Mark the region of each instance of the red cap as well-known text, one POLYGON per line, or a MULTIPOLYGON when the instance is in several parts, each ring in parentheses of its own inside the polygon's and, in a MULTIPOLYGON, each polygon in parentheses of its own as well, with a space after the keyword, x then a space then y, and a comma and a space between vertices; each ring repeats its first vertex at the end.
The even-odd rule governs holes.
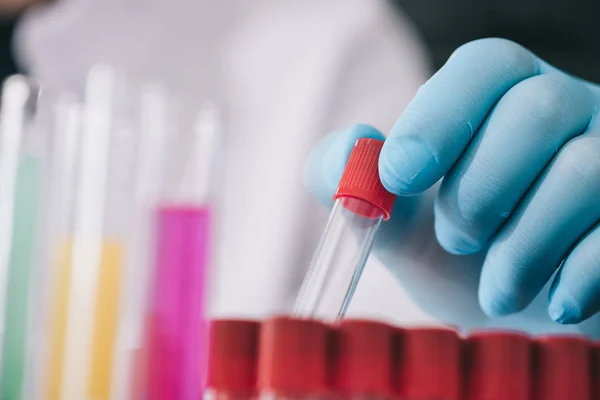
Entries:
POLYGON ((464 367, 465 389, 467 400, 494 400, 499 399, 522 400, 529 400, 531 391, 530 361, 531 357, 531 343, 529 337, 517 333, 495 332, 478 332, 470 336, 466 341, 466 347, 464 367))
POLYGON ((410 329, 399 333, 399 343, 397 357, 397 389, 401 398, 416 399, 460 400, 461 390, 461 342, 456 332, 448 329, 430 328, 422 328, 420 329, 410 329))
POLYGON ((209 333, 209 344, 207 386, 216 391, 239 394, 253 394, 256 390, 256 372, 258 352, 258 335, 260 326, 259 322, 228 320, 216 320, 211 323, 209 333))
POLYGON ((258 380, 259 390, 276 393, 285 396, 301 396, 321 394, 327 390, 328 366, 328 357, 330 334, 330 330, 327 325, 316 321, 287 318, 275 318, 265 321, 260 334, 258 380))
POLYGON ((343 395, 350 395, 382 397, 392 396, 393 392, 392 378, 393 370, 393 364, 394 328, 383 323, 377 322, 354 320, 346 320, 341 323, 336 331, 334 342, 333 371, 333 380, 335 389, 343 395))
POLYGON ((570 336, 557 336, 538 339, 534 347, 533 370, 533 400, 591 400, 590 344, 584 337, 570 336))
POLYGON ((591 355, 592 359, 592 374, 591 378, 592 384, 592 394, 591 399, 600 399, 600 343, 594 343, 592 347, 591 355))
MULTIPOLYGON (((379 157, 384 142, 376 139, 365 138, 357 141, 351 153, 334 197, 335 200, 342 198, 352 198, 361 200, 379 209, 383 214, 385 220, 389 219, 396 197, 395 195, 387 191, 382 184, 379 175, 378 167, 379 157)), ((360 207, 355 204, 344 204, 345 208, 366 217, 374 217, 372 210, 365 210, 365 207, 360 207)))

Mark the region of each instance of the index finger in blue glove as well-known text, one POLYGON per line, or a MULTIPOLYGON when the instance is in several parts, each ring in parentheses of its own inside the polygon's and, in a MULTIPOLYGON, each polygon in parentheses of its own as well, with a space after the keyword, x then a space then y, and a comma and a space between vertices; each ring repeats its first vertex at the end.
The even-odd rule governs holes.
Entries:
POLYGON ((424 191, 444 176, 460 156, 491 110, 501 97, 516 84, 540 72, 541 62, 525 48, 504 39, 483 39, 466 44, 458 49, 441 69, 422 87, 397 122, 383 147, 380 159, 380 175, 385 188, 397 194, 414 194, 424 191))

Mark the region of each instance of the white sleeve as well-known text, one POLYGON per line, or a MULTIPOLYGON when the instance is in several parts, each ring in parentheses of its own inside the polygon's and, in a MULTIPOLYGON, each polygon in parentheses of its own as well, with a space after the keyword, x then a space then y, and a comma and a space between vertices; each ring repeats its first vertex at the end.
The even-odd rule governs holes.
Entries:
POLYGON ((226 180, 228 196, 224 199, 224 247, 237 248, 236 252, 223 250, 215 303, 215 313, 226 314, 253 309, 268 312, 279 306, 284 310, 292 305, 315 247, 325 225, 325 213, 304 187, 300 187, 304 163, 311 148, 327 133, 357 123, 369 123, 387 132, 429 73, 425 53, 408 22, 396 14, 386 0, 307 0, 270 8, 238 27, 227 53, 226 72, 233 107, 239 111, 230 122, 231 132, 253 132, 230 142, 228 148, 233 155, 228 163, 232 178, 226 180), (234 202, 238 181, 249 181, 259 177, 263 183, 259 193, 244 194, 246 200, 242 211, 234 202), (248 145, 260 150, 261 158, 243 166, 236 165, 242 154, 248 154, 248 145), (251 231, 243 226, 260 226, 260 231, 251 231), (260 242, 247 239, 250 235, 263 238, 260 242), (286 207, 273 207, 267 198, 286 207), (236 268, 244 263, 252 268, 236 268))

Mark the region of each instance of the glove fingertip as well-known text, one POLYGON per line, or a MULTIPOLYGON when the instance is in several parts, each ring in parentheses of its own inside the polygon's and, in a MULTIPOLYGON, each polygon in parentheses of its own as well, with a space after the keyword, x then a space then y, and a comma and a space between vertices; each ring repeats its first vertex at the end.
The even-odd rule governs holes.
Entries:
POLYGON ((549 305, 548 306, 548 313, 551 319, 561 324, 567 325, 570 324, 576 324, 586 319, 588 316, 584 307, 582 307, 579 301, 571 296, 569 292, 560 287, 560 283, 557 283, 555 289, 551 292, 549 305))
POLYGON ((407 137, 397 137, 387 141, 382 150, 379 164, 381 180, 387 190, 398 195, 412 195, 420 193, 426 190, 436 182, 437 165, 432 153, 427 146, 418 140, 407 137))

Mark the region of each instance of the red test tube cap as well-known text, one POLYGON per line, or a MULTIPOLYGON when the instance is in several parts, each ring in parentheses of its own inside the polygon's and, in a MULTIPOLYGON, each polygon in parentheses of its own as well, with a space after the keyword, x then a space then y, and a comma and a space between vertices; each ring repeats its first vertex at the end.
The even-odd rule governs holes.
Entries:
POLYGON ((397 356, 397 377, 396 381, 398 393, 401 399, 418 400, 425 399, 448 400, 460 400, 461 392, 461 342, 456 332, 450 329, 434 328, 421 328, 399 331, 399 342, 397 356))
POLYGON ((591 359, 590 342, 583 337, 575 336, 549 336, 537 340, 534 347, 533 368, 533 400, 591 400, 591 375, 590 371, 591 359))
MULTIPOLYGON (((380 210, 383 215, 385 220, 389 219, 393 207, 396 199, 396 196, 386 190, 380 180, 378 167, 379 157, 384 141, 367 138, 357 140, 351 153, 334 197, 335 200, 348 198, 362 200, 380 210)), ((374 217, 372 209, 363 206, 359 206, 361 202, 348 202, 344 207, 365 217, 374 217)))
POLYGON ((256 372, 258 357, 258 342, 260 325, 258 322, 238 320, 218 320, 211 322, 209 330, 209 341, 207 387, 216 391, 242 395, 250 395, 256 392, 256 372))
POLYGON ((328 326, 318 321, 278 317, 267 320, 263 324, 260 335, 258 381, 259 390, 283 396, 303 396, 324 394, 328 388, 328 376, 329 362, 328 357, 331 332, 328 326))
POLYGON ((494 400, 498 399, 529 400, 531 391, 531 367, 530 363, 531 357, 531 340, 525 334, 489 331, 473 333, 467 339, 465 343, 464 377, 466 398, 470 400, 494 400))
POLYGON ((343 395, 372 396, 376 398, 387 397, 392 397, 393 393, 392 377, 393 373, 394 351, 394 337, 395 329, 384 323, 361 320, 345 320, 339 324, 335 332, 333 363, 333 384, 336 390, 343 395))

